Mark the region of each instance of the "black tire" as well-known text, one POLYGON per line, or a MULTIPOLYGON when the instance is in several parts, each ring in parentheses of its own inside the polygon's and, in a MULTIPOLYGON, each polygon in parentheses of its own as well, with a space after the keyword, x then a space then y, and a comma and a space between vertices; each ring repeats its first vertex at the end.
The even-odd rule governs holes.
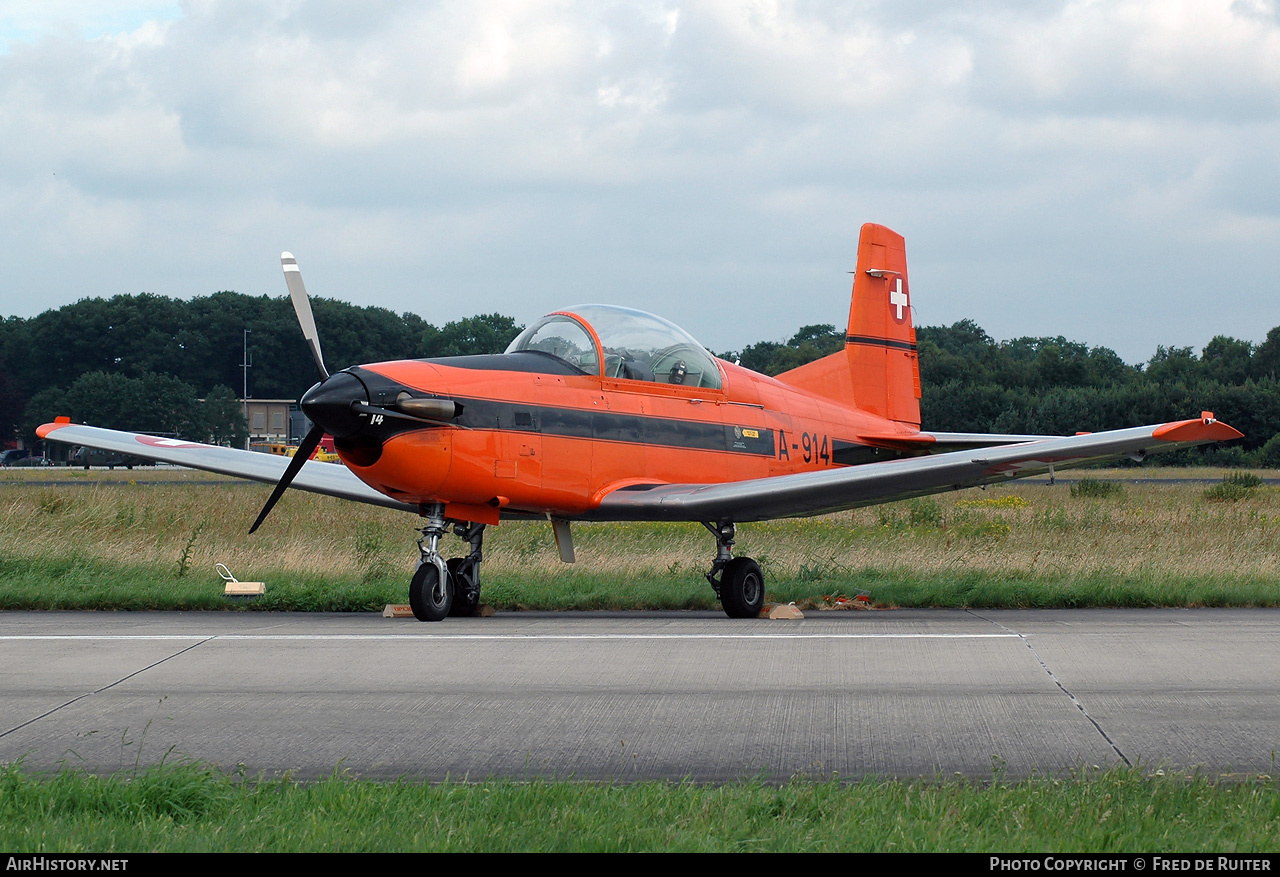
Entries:
POLYGON ((449 615, 453 600, 453 584, 447 575, 444 585, 442 600, 437 594, 438 570, 434 563, 427 562, 420 564, 411 581, 409 591, 409 600, 414 616, 420 621, 440 621, 449 615))
POLYGON ((720 592, 722 606, 727 615, 732 618, 757 618, 763 609, 765 593, 763 575, 759 566, 755 561, 747 557, 738 557, 730 560, 725 566, 722 574, 720 592))
POLYGON ((479 575, 475 563, 467 564, 464 558, 454 558, 447 561, 447 570, 453 586, 453 600, 449 615, 456 617, 470 617, 474 615, 479 605, 478 594, 467 577, 479 575))

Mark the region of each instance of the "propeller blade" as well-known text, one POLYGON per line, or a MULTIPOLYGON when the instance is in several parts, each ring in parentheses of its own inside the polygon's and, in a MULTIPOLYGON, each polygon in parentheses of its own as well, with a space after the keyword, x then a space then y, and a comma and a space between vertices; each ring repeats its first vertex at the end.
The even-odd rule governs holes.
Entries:
POLYGON ((285 472, 277 484, 254 524, 249 530, 249 534, 253 534, 263 522, 278 500, 294 479, 319 444, 325 432, 323 427, 316 425, 306 435, 295 453, 285 472))
POLYGON ((307 294, 296 259, 290 252, 284 252, 281 256, 282 267, 292 303, 304 336, 323 379, 327 379, 329 375, 323 360, 316 326, 307 294))

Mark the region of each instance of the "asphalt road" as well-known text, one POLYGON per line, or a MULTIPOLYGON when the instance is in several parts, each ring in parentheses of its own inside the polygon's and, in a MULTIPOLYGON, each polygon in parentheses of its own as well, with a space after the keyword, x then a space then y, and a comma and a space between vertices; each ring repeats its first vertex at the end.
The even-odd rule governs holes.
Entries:
POLYGON ((337 768, 376 778, 736 779, 749 777, 992 776, 1056 775, 1119 763, 1199 769, 1214 774, 1274 771, 1280 740, 1280 610, 1095 610, 1013 611, 903 610, 880 612, 813 612, 803 621, 734 621, 715 613, 516 613, 430 625, 368 614, 0 612, 0 759, 42 769, 66 764, 105 773, 180 758, 306 778, 330 775, 337 768))

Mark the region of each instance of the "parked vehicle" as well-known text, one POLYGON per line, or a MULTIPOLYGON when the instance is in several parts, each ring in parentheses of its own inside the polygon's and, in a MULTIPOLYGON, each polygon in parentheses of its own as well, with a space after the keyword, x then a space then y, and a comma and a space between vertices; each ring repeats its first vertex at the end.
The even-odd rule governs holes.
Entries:
POLYGON ((104 466, 111 470, 119 466, 132 470, 135 465, 154 465, 153 462, 143 460, 137 457, 116 452, 79 447, 71 455, 69 465, 78 465, 88 470, 91 466, 104 466))

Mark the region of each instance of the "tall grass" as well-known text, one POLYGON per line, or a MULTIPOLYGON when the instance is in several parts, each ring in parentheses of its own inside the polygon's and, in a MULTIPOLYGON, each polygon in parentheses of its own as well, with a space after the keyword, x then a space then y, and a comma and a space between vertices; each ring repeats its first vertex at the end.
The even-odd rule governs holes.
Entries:
MULTIPOLYGON (((766 574, 771 599, 796 600, 867 589, 880 605, 1280 605, 1280 491, 1254 486, 1235 502, 1213 502, 1192 484, 1126 484, 1123 493, 1104 498, 1071 495, 1070 486, 1013 483, 825 516, 740 526, 735 552, 757 558, 766 574)), ((248 537, 247 527, 269 491, 267 486, 193 482, 168 485, 37 486, 0 482, 0 607, 97 605, 222 606, 215 563, 226 563, 240 580, 267 581, 267 595, 254 605, 275 608, 370 608, 402 600, 416 557, 414 516, 291 490, 258 533, 248 537)), ((508 522, 487 531, 483 570, 484 600, 502 608, 712 608, 717 604, 702 575, 709 566, 715 546, 697 524, 575 524, 578 564, 561 565, 548 524, 508 522)), ((450 536, 444 544, 451 555, 465 553, 465 544, 450 536)))
POLYGON ((1251 496, 1255 490, 1263 486, 1263 482, 1261 478, 1253 473, 1247 472, 1227 474, 1221 482, 1206 489, 1202 494, 1205 499, 1212 502, 1234 502, 1251 496))

